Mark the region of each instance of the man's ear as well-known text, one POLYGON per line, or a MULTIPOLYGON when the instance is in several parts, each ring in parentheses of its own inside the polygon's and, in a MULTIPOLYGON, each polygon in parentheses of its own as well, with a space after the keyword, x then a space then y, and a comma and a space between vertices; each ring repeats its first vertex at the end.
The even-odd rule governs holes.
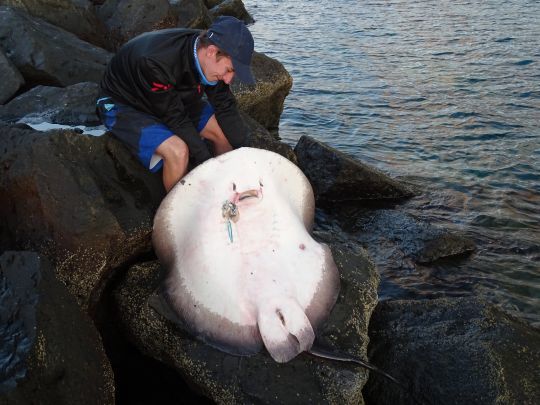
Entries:
POLYGON ((217 54, 219 50, 219 49, 217 46, 213 45, 208 45, 206 52, 207 56, 211 57, 215 57, 217 54))

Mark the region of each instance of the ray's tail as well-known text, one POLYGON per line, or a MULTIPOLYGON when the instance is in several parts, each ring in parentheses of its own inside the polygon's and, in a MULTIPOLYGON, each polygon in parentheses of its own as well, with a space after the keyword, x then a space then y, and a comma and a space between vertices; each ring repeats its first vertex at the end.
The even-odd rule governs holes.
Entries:
POLYGON ((396 384, 402 389, 409 394, 415 404, 422 405, 433 405, 425 398, 420 399, 413 393, 409 387, 386 372, 377 367, 372 364, 357 357, 346 354, 330 352, 330 351, 317 347, 313 347, 306 352, 316 357, 344 362, 351 362, 366 368, 379 374, 396 384))
POLYGON ((268 351, 274 360, 281 363, 286 362, 297 356, 301 352, 309 350, 313 343, 315 337, 313 329, 309 320, 301 307, 296 300, 292 299, 284 300, 280 298, 279 302, 273 301, 264 303, 259 307, 258 320, 259 332, 268 351))

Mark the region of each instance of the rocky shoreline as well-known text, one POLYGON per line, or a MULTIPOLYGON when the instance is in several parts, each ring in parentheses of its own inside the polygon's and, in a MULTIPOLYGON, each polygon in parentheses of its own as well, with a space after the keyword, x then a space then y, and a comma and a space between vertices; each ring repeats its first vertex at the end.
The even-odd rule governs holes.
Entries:
POLYGON ((46 122, 69 125, 98 125, 94 105, 103 68, 121 43, 146 30, 178 26, 206 28, 218 14, 236 15, 247 23, 254 22, 240 0, 212 1, 204 0, 141 2, 103 1, 0 1, 0 72, 4 79, 0 86, 0 219, 0 261, 1 299, 0 404, 52 403, 124 404, 143 403, 329 403, 408 404, 417 399, 425 403, 534 403, 539 396, 540 332, 477 298, 450 298, 379 302, 377 262, 390 261, 397 272, 416 263, 428 266, 438 260, 473 253, 475 244, 465 237, 420 221, 399 208, 401 203, 421 192, 421 185, 414 189, 310 137, 303 136, 293 150, 268 131, 276 129, 293 79, 278 61, 256 53, 252 66, 257 83, 254 87, 233 86, 244 120, 252 131, 248 145, 278 152, 300 166, 313 185, 318 208, 313 236, 331 247, 341 278, 342 289, 336 305, 325 325, 317 333, 317 343, 333 350, 366 359, 398 378, 406 386, 406 390, 358 366, 302 355, 287 364, 276 364, 265 352, 251 357, 233 357, 200 343, 161 317, 150 305, 161 272, 150 242, 153 216, 164 194, 160 176, 145 171, 110 133, 96 138, 73 130, 36 131, 24 123, 46 122))

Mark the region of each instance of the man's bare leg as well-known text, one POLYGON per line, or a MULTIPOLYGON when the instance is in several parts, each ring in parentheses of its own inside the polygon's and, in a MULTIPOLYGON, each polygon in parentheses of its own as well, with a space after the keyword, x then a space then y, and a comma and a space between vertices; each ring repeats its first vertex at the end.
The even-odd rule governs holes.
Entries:
POLYGON ((189 160, 189 150, 187 144, 177 136, 172 136, 160 144, 156 150, 155 153, 161 156, 163 160, 163 185, 168 193, 173 187, 186 173, 189 160))
POLYGON ((212 115, 206 125, 200 133, 202 137, 209 140, 213 143, 214 147, 214 152, 216 156, 234 150, 224 134, 215 117, 215 115, 212 115))

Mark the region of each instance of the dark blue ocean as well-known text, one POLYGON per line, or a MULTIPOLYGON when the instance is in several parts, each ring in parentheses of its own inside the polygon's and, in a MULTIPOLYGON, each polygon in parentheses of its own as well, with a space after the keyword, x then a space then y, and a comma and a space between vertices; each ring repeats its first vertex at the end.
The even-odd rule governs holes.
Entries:
POLYGON ((400 274, 380 274, 403 287, 379 291, 380 299, 472 295, 481 296, 536 325, 540 325, 540 1, 511 0, 463 1, 416 1, 410 0, 372 1, 335 0, 331 1, 243 0, 256 22, 250 28, 254 36, 257 50, 279 60, 293 76, 294 85, 286 101, 279 129, 280 138, 293 146, 302 135, 309 135, 388 173, 426 187, 424 195, 413 200, 405 208, 412 214, 439 226, 463 232, 474 239, 478 246, 478 251, 466 260, 400 274))

